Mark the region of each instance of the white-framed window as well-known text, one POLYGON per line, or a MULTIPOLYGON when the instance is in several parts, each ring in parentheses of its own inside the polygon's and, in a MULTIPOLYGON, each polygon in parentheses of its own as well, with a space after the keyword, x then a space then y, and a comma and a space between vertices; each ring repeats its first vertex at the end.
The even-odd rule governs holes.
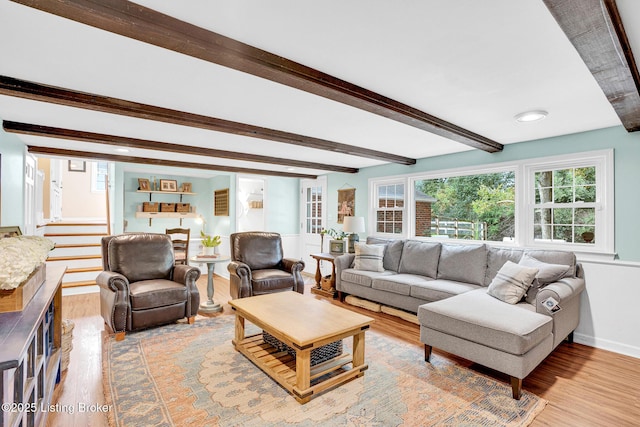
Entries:
POLYGON ((108 173, 108 162, 102 161, 98 161, 94 162, 91 162, 91 192, 106 192, 106 177, 108 173))
POLYGON ((526 213, 526 227, 522 228, 524 244, 532 246, 563 247, 577 251, 614 253, 614 198, 613 149, 575 155, 541 159, 535 163, 524 165, 526 184, 523 207, 526 213))
POLYGON ((458 170, 445 173, 438 173, 410 178, 410 186, 414 189, 412 207, 412 229, 410 235, 414 237, 426 237, 504 242, 513 240, 516 228, 515 208, 516 171, 514 166, 503 168, 458 170))
POLYGON ((437 171, 369 180, 370 194, 370 235, 405 237, 424 239, 474 240, 494 244, 563 249, 574 251, 612 255, 614 250, 614 199, 613 150, 596 151, 437 171), (440 216, 436 219, 432 211, 427 213, 427 205, 434 209, 440 216))
POLYGON ((405 235, 406 223, 406 183, 404 179, 395 180, 382 180, 378 181, 374 180, 371 187, 373 204, 373 214, 370 229, 375 231, 370 234, 394 236, 397 237, 405 235))

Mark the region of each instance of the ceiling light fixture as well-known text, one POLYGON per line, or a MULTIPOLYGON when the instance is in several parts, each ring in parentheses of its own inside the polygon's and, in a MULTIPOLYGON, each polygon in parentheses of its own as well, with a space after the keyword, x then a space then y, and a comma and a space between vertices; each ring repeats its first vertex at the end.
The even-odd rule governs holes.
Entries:
POLYGON ((545 118, 548 114, 548 112, 543 110, 531 110, 533 111, 528 111, 518 114, 514 117, 517 122, 525 123, 530 122, 539 121, 545 118))
POLYGON ((118 152, 122 153, 126 153, 130 152, 130 150, 126 148, 115 148, 115 151, 118 152))

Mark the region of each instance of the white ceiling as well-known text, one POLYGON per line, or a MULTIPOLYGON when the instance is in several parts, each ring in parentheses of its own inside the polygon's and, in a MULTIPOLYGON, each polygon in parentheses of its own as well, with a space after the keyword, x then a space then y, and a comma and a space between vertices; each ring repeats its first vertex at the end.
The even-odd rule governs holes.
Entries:
MULTIPOLYGON (((454 0, 407 0, 399 3, 386 0, 329 0, 313 4, 292 0, 209 1, 137 0, 139 4, 303 64, 404 103, 503 144, 507 144, 619 125, 620 121, 591 74, 541 0, 454 0), (534 123, 516 123, 514 115, 533 108, 549 111, 547 119, 534 123)), ((467 146, 385 118, 279 84, 51 15, 7 0, 0 0, 0 75, 286 131, 415 158, 421 158, 469 150, 467 146)), ((151 140, 360 168, 384 163, 377 160, 193 128, 8 97, 0 96, 0 119, 151 140)), ((127 155, 281 171, 287 171, 286 166, 134 149, 127 155)), ((617 0, 632 48, 640 55, 640 1, 617 0)), ((114 147, 57 139, 19 135, 26 144, 114 154, 114 147)), ((323 174, 322 169, 296 169, 296 173, 323 174)))

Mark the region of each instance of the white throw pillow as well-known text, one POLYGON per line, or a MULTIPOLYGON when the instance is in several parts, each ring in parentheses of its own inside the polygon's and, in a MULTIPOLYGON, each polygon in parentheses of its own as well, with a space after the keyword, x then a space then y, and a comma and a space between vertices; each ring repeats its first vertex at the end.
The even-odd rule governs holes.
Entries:
POLYGON ((515 304, 519 302, 531 285, 539 269, 524 266, 514 263, 511 261, 507 261, 498 272, 488 287, 487 293, 494 297, 510 304, 515 304))
POLYGON ((357 270, 384 272, 383 263, 384 246, 373 244, 365 244, 355 243, 355 253, 354 268, 357 270))

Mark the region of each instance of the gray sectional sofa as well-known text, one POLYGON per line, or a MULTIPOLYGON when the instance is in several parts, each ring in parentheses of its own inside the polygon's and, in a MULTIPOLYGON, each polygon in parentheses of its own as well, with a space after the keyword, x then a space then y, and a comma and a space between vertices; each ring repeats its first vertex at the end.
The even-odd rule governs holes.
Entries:
POLYGON ((554 348, 567 338, 571 341, 573 332, 579 322, 580 295, 585 287, 583 271, 572 252, 493 247, 482 244, 464 244, 368 238, 366 247, 381 246, 382 264, 372 268, 371 262, 358 263, 355 254, 346 254, 336 258, 336 288, 341 298, 348 294, 418 314, 421 332, 421 340, 425 345, 425 361, 430 361, 431 348, 435 347, 507 374, 511 377, 513 398, 520 399, 522 381, 554 348), (499 282, 511 287, 512 278, 503 278, 508 266, 535 274, 523 297, 513 304, 507 303, 496 290, 499 282))

